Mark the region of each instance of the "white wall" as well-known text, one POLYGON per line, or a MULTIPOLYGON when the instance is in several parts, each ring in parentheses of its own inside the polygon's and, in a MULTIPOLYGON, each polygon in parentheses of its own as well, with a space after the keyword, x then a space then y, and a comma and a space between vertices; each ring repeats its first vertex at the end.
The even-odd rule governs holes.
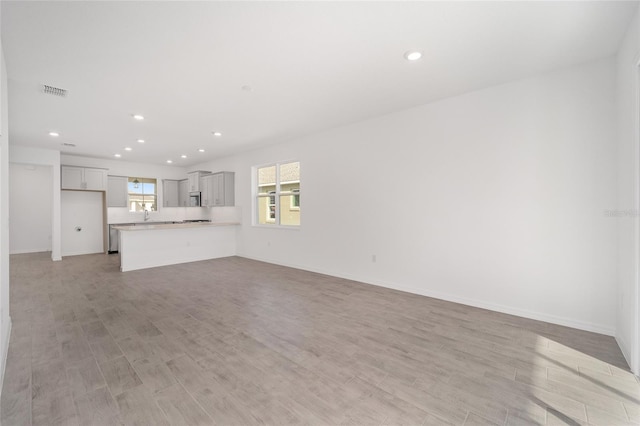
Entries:
MULTIPOLYGON (((49 167, 52 172, 52 178, 49 183, 49 187, 52 195, 51 222, 51 242, 52 260, 57 261, 61 260, 61 240, 60 217, 60 155, 59 151, 10 145, 9 150, 10 162, 19 164, 44 166, 49 167)), ((44 213, 40 220, 46 220, 50 215, 44 213)))
POLYGON ((197 166, 201 168, 236 171, 236 201, 243 208, 243 225, 238 232, 238 254, 243 256, 301 268, 609 334, 615 333, 616 221, 604 216, 604 211, 616 207, 615 94, 615 62, 612 58, 466 94, 317 134, 295 141, 197 166), (268 229, 251 226, 251 166, 289 159, 301 160, 302 224, 299 230, 268 229))
POLYGON ((52 227, 52 195, 51 184, 53 172, 51 166, 41 166, 10 163, 10 182, 9 186, 10 214, 11 222, 9 247, 12 254, 51 251, 52 227))
POLYGON ((106 168, 109 175, 128 176, 136 176, 163 179, 182 179, 186 178, 187 169, 176 166, 161 166, 150 164, 96 158, 62 154, 61 157, 61 164, 89 167, 106 168))
POLYGON ((638 288, 638 264, 640 256, 638 241, 640 234, 639 220, 640 206, 639 194, 640 173, 640 138, 638 134, 640 109, 638 102, 640 73, 638 66, 640 59, 640 12, 636 12, 621 47, 617 58, 618 146, 618 209, 621 215, 618 219, 618 291, 616 329, 616 338, 632 369, 636 374, 640 374, 640 292, 638 288))
POLYGON ((11 326, 9 295, 10 276, 9 271, 9 181, 8 120, 8 108, 6 66, 0 39, 0 384, 4 377, 11 326))

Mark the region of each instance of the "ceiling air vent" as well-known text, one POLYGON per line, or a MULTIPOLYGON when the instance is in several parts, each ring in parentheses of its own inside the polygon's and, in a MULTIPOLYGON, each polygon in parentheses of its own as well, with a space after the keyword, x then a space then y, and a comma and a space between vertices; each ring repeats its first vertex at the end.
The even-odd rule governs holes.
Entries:
POLYGON ((56 96, 62 97, 66 97, 68 92, 66 89, 63 89, 52 86, 47 85, 43 85, 43 93, 56 96))

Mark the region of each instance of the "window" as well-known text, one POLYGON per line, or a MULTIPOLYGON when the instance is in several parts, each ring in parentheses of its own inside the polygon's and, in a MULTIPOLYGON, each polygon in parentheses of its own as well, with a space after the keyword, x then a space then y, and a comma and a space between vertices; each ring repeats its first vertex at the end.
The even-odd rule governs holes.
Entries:
POLYGON ((157 211, 157 180, 150 178, 142 178, 128 177, 128 204, 131 212, 152 211, 157 211))
POLYGON ((289 206, 293 209, 298 209, 299 211, 300 205, 300 198, 299 189, 294 189, 293 191, 292 189, 291 206, 289 206))
POLYGON ((275 221, 276 216, 275 207, 276 209, 276 205, 275 198, 276 200, 275 191, 270 191, 269 194, 269 202, 268 206, 269 208, 269 215, 268 220, 271 221, 275 221))
POLYGON ((300 162, 289 162, 287 163, 278 163, 254 168, 255 196, 255 205, 254 216, 257 224, 262 225, 300 226, 300 162))

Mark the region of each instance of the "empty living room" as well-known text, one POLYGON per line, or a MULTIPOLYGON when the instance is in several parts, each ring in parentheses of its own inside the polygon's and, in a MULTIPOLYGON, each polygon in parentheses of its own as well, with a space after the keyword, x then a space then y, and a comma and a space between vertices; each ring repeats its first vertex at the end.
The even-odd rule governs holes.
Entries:
POLYGON ((0 425, 19 425, 606 425, 640 425, 640 10, 638 1, 346 1, 342 2, 128 1, 2 1, 0 8, 0 425))

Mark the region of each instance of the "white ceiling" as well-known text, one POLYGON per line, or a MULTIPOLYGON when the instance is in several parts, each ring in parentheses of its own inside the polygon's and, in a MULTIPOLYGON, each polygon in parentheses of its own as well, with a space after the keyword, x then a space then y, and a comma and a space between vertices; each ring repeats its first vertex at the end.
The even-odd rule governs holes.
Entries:
POLYGON ((162 164, 171 158, 175 165, 186 166, 263 145, 287 141, 311 133, 531 75, 616 54, 637 2, 251 2, 2 2, 2 40, 9 80, 9 135, 11 144, 57 149, 65 153, 110 158, 117 152, 126 160, 162 164), (42 83, 69 90, 66 99, 40 93, 42 83), (419 49, 425 56, 414 64, 406 61, 402 54, 411 49, 419 49), (133 121, 132 114, 144 114, 145 121, 133 121), (61 133, 57 139, 47 135, 51 130, 61 133), (77 144, 74 149, 61 146, 64 142, 77 144), (213 137, 212 130, 224 133, 220 138, 213 137), (247 84, 254 90, 241 90, 247 84), (145 138, 144 146, 135 142, 145 138))

